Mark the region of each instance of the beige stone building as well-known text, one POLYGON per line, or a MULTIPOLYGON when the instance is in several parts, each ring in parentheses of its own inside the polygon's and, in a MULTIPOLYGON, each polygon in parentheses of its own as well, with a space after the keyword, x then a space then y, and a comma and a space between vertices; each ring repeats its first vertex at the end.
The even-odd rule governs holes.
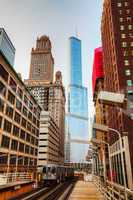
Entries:
POLYGON ((38 171, 40 172, 42 171, 42 167, 47 164, 58 164, 59 162, 59 156, 60 158, 59 151, 59 139, 60 141, 59 134, 59 129, 55 122, 54 121, 51 117, 48 111, 42 111, 41 114, 40 126, 39 143, 38 161, 38 171))
MULTIPOLYGON (((59 135, 59 158, 58 163, 63 165, 64 161, 64 138, 65 132, 64 134, 65 112, 65 91, 62 82, 62 76, 60 71, 56 72, 55 79, 53 82, 54 62, 51 51, 51 43, 48 37, 47 36, 43 36, 38 39, 37 40, 36 49, 34 50, 32 49, 31 57, 31 61, 29 79, 25 81, 25 85, 26 83, 28 89, 32 92, 33 95, 40 105, 42 107, 43 111, 48 111, 49 115, 56 125, 58 127, 59 131, 57 131, 59 135), (36 60, 34 57, 36 54, 36 60), (37 63, 36 61, 37 58, 37 63)), ((48 162, 55 163, 56 158, 56 154, 54 159, 54 157, 48 162)), ((52 141, 55 143, 56 145, 56 141, 52 141)), ((51 135, 50 131, 48 134, 51 135)), ((49 123, 48 121, 45 123, 49 123)))

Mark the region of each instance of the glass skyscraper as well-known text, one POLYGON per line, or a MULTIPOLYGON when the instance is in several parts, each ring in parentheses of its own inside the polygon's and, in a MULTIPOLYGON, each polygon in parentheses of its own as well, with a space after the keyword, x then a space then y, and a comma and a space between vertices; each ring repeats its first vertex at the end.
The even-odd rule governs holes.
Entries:
MULTIPOLYGON (((70 143, 69 144, 70 158, 70 162, 73 163, 81 163, 86 162, 86 157, 88 149, 88 145, 80 143, 72 142, 75 140, 83 140, 88 141, 88 95, 87 88, 83 87, 82 82, 82 66, 81 45, 81 40, 75 37, 70 37, 69 41, 70 43, 70 80, 68 92, 68 112, 66 116, 66 125, 67 129, 66 132, 69 133, 69 139, 70 143)), ((66 155, 68 153, 68 149, 67 148, 67 152, 66 155)))
POLYGON ((71 37, 70 40, 70 65, 71 77, 70 75, 71 79, 71 84, 73 85, 77 85, 81 86, 82 84, 82 68, 81 53, 81 40, 77 39, 79 38, 71 37))

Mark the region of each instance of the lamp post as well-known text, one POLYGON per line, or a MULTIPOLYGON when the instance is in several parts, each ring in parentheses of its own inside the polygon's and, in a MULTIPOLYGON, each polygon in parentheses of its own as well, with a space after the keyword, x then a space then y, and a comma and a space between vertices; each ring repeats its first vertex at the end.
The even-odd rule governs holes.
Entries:
POLYGON ((109 162, 110 174, 111 182, 113 182, 112 171, 112 166, 110 152, 110 148, 109 143, 106 142, 102 140, 98 140, 98 139, 93 138, 92 137, 91 142, 96 144, 99 145, 103 143, 103 144, 107 145, 108 149, 109 158, 109 162))
POLYGON ((123 152, 122 143, 122 137, 119 131, 109 127, 108 126, 95 123, 93 124, 93 128, 104 132, 108 133, 109 130, 118 135, 120 144, 120 149, 121 159, 122 169, 123 179, 125 194, 125 200, 129 200, 128 199, 126 191, 127 186, 126 181, 126 176, 124 162, 123 152))

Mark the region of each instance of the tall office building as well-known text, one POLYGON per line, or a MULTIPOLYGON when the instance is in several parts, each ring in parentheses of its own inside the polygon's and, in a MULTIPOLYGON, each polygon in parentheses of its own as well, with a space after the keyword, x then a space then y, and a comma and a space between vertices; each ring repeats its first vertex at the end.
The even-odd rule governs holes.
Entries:
MULTIPOLYGON (((110 127, 115 129, 119 131, 123 138, 123 151, 126 174, 127 187, 133 189, 132 175, 133 171, 133 137, 132 133, 133 127, 133 58, 133 0, 118 0, 120 1, 113 0, 105 0, 104 4, 101 29, 102 27, 102 37, 104 69, 104 89, 107 91, 119 93, 125 93, 127 100, 127 106, 124 110, 117 107, 106 106, 107 118, 107 123, 110 127)), ((116 173, 115 181, 118 183, 123 184, 123 177, 121 169, 121 161, 120 150, 118 144, 116 135, 110 133, 111 155, 113 165, 113 169, 116 173)))
POLYGON ((15 181, 24 179, 24 174, 33 176, 36 175, 38 150, 40 115, 41 109, 20 78, 12 66, 14 58, 14 48, 11 42, 4 29, 0 29, 1 33, 0 36, 0 40, 5 41, 2 45, 2 50, 0 44, 0 173, 4 173, 8 175, 9 180, 15 181), (15 173, 18 172, 15 177, 12 173, 15 173))
POLYGON ((31 61, 30 68, 29 79, 33 81, 35 80, 36 81, 49 82, 47 83, 53 82, 54 63, 54 60, 52 56, 51 49, 51 43, 48 37, 47 36, 43 36, 39 38, 37 38, 36 46, 35 50, 34 48, 32 48, 31 55, 31 61))
POLYGON ((39 172, 41 168, 42 167, 40 163, 44 163, 63 164, 64 162, 64 137, 65 103, 65 91, 62 82, 62 75, 60 71, 57 71, 55 75, 55 80, 53 81, 54 66, 54 62, 51 51, 51 43, 48 37, 47 36, 43 36, 39 38, 38 37, 36 44, 36 49, 32 48, 31 55, 31 63, 30 68, 29 79, 25 81, 25 85, 26 83, 28 89, 30 90, 37 101, 42 108, 43 109, 43 113, 41 113, 42 118, 41 119, 41 128, 45 122, 50 127, 54 127, 55 135, 59 134, 58 135, 59 139, 59 145, 55 144, 58 142, 55 140, 51 141, 53 146, 49 143, 49 139, 53 133, 50 129, 51 128, 48 128, 46 133, 44 132, 42 133, 40 127, 40 142, 39 140, 40 152, 39 157, 41 160, 38 165, 39 165, 39 172), (42 155, 42 134, 46 134, 47 132, 47 136, 44 140, 46 140, 47 137, 47 141, 48 144, 47 151, 45 147, 42 155), (59 159, 57 159, 56 146, 58 149, 58 153, 59 159), (50 148, 55 148, 55 152, 50 148), (44 118, 44 111, 46 111, 45 116, 44 118), (55 128, 53 124, 55 123, 57 127, 56 126, 55 128), (53 156, 49 156, 50 152, 51 154, 53 156), (45 117, 47 118, 49 119, 45 119, 45 117), (50 123, 50 119, 52 119, 51 121, 50 123))
MULTIPOLYGON (((69 144, 67 139, 67 150, 66 154, 70 154, 70 162, 73 163, 81 163, 86 162, 86 157, 88 149, 88 145, 84 144, 75 143, 70 140, 77 140, 75 139, 84 140, 88 141, 88 99, 87 88, 83 87, 82 84, 82 66, 81 45, 81 40, 75 37, 71 37, 69 40, 70 44, 70 81, 68 89, 68 112, 66 116, 66 126, 70 142, 69 144), (70 148, 68 152, 68 147, 70 148)), ((68 155, 65 157, 69 157, 68 155)))

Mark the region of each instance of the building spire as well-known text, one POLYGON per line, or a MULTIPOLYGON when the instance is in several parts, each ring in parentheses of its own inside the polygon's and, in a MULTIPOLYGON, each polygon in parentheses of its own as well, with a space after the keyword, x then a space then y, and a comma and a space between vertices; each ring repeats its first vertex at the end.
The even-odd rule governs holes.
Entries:
POLYGON ((78 29, 76 25, 75 30, 75 35, 77 39, 79 35, 78 34, 78 29))

